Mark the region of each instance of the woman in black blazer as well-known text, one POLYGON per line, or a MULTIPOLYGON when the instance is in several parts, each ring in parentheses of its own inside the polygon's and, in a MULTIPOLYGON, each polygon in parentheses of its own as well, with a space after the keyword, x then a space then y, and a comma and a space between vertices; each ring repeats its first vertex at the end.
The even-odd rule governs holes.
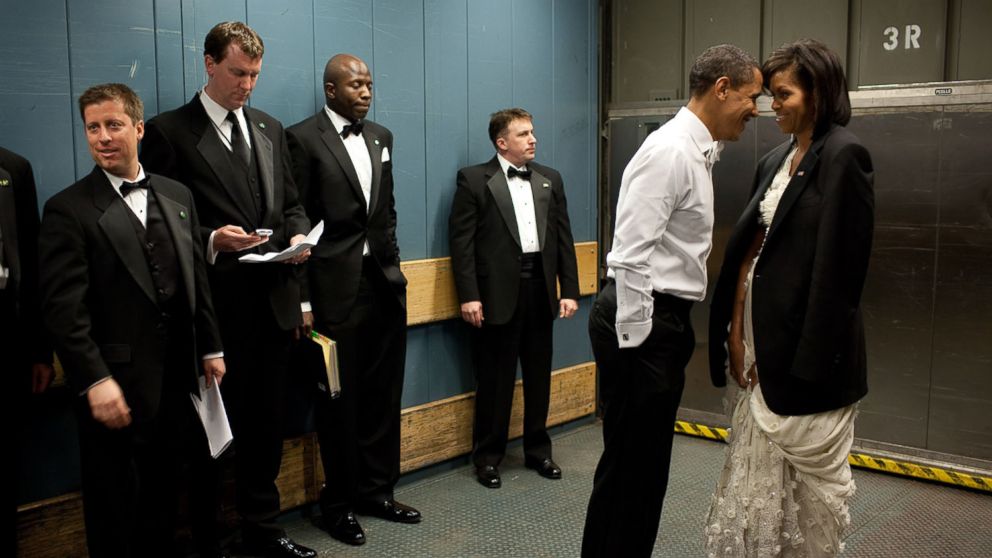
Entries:
POLYGON ((831 556, 842 550, 841 534, 850 521, 846 501, 855 492, 847 457, 852 443, 856 403, 867 393, 864 331, 859 303, 868 266, 873 230, 873 169, 869 153, 845 127, 852 114, 842 65, 837 55, 818 41, 804 39, 779 47, 763 65, 762 72, 779 128, 792 137, 759 161, 750 200, 729 241, 711 307, 709 339, 711 376, 715 386, 725 386, 728 372, 740 388, 733 411, 732 437, 725 466, 713 499, 706 530, 708 556, 831 556))

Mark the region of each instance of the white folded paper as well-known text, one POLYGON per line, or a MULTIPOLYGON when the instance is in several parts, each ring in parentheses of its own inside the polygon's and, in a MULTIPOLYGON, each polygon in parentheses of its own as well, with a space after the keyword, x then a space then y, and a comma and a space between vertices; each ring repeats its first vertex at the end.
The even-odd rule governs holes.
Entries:
POLYGON ((212 457, 216 459, 226 450, 233 440, 233 436, 219 388, 215 380, 208 389, 205 385, 206 380, 204 376, 199 377, 199 389, 200 395, 190 394, 196 411, 204 428, 212 457))
POLYGON ((295 245, 291 246, 280 252, 269 252, 265 254, 247 254, 239 258, 239 261, 249 263, 279 262, 290 259, 300 254, 306 250, 316 245, 324 230, 324 222, 322 220, 313 228, 303 241, 295 245))

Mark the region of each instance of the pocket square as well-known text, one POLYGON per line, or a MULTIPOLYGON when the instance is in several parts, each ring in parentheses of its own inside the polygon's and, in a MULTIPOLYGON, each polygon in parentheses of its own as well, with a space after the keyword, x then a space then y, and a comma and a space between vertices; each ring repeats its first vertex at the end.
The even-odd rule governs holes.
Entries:
POLYGON ((384 147, 382 151, 382 155, 381 160, 382 163, 389 162, 390 160, 390 156, 389 152, 388 147, 384 147))

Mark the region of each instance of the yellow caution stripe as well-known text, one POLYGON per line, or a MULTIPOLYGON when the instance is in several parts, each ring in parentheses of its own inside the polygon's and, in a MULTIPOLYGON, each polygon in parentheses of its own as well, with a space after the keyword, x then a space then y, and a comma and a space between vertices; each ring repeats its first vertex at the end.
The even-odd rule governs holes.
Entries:
MULTIPOLYGON (((992 493, 992 477, 988 477, 944 469, 930 465, 925 465, 883 457, 860 453, 850 453, 848 460, 851 466, 936 482, 992 493)), ((676 433, 726 442, 728 438, 728 429, 708 426, 684 421, 676 421, 674 427, 676 433)))
POLYGON ((988 492, 992 492, 992 478, 939 468, 934 466, 929 466, 859 453, 851 453, 848 460, 852 466, 937 482, 988 492))
POLYGON ((726 442, 728 437, 728 432, 725 428, 711 427, 704 425, 691 423, 684 421, 676 421, 674 426, 675 432, 688 435, 726 442))

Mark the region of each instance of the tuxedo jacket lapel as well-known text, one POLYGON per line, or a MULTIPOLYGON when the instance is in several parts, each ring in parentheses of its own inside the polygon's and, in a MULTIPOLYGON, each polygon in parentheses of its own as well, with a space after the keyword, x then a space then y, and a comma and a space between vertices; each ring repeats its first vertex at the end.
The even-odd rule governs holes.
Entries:
POLYGON ((154 284, 148 266, 146 257, 131 220, 131 211, 120 196, 116 193, 101 169, 96 168, 89 177, 89 182, 92 188, 94 203, 103 213, 98 220, 99 225, 106 235, 109 242, 135 281, 152 302, 157 302, 154 284))
POLYGON ((538 234, 539 248, 543 250, 545 242, 546 230, 548 225, 547 220, 551 199, 551 181, 539 173, 531 167, 531 177, 530 181, 535 211, 536 225, 538 234))
MULTIPOLYGON (((796 170, 778 204, 772 224, 767 234, 770 238, 775 232, 807 185, 819 160, 819 154, 827 138, 831 134, 832 129, 811 144, 809 149, 797 166, 796 170)), ((768 173, 772 176, 780 168, 782 161, 768 173)), ((791 150, 791 146, 785 152, 791 150)))
POLYGON ((511 235, 518 247, 522 246, 512 200, 506 178, 496 158, 492 159, 487 167, 485 174, 487 178, 487 186, 493 196, 502 217, 511 235))
POLYGON ((366 213, 368 213, 368 204, 366 204, 359 180, 353 164, 340 136, 335 130, 325 112, 322 117, 318 121, 318 126, 321 130, 321 139, 338 162, 349 182, 355 195, 366 207, 366 213))
POLYGON ((154 181, 152 181, 152 190, 173 240, 191 312, 195 312, 195 306, 196 286, 194 280, 194 255, 192 250, 193 242, 190 220, 190 208, 170 198, 165 194, 154 188, 154 181))
POLYGON ((6 185, 0 185, 0 249, 3 253, 4 264, 9 270, 11 282, 17 285, 20 270, 18 248, 17 223, 15 206, 13 177, 8 172, 0 167, 0 183, 6 180, 6 185))
MULTIPOLYGON (((271 140, 261 131, 253 120, 249 119, 248 122, 255 153, 258 159, 258 165, 260 177, 261 191, 266 210, 262 222, 271 222, 274 205, 274 176, 273 149, 271 140)), ((247 119, 249 110, 245 109, 244 113, 247 119)))
POLYGON ((372 177, 369 206, 368 209, 370 213, 376 207, 382 174, 382 147, 376 135, 367 128, 363 131, 363 137, 371 159, 372 177))
POLYGON ((223 143, 208 116, 199 101, 195 103, 197 107, 191 123, 192 132, 201 138, 197 144, 197 149, 213 172, 218 182, 226 190, 247 223, 255 223, 254 203, 251 199, 249 190, 233 178, 236 174, 231 162, 228 149, 223 143))

